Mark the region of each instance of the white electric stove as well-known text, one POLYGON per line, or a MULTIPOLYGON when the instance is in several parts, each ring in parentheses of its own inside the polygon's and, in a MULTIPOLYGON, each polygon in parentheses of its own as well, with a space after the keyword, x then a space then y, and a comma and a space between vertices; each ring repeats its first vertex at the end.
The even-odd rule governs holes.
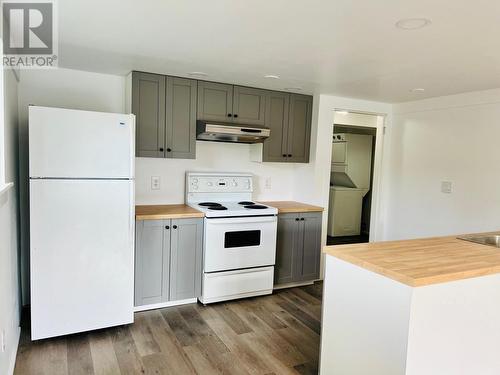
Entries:
POLYGON ((203 270, 201 303, 208 303, 272 293, 276 247, 277 221, 277 209, 252 201, 253 183, 251 174, 241 173, 200 173, 188 172, 186 176, 186 203, 192 207, 205 212, 204 227, 203 270))

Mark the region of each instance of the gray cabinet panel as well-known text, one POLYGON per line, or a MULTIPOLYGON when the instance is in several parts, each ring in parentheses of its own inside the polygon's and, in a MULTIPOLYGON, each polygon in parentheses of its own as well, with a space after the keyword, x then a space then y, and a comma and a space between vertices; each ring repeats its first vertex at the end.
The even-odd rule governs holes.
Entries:
POLYGON ((197 80, 192 80, 173 77, 167 77, 166 90, 166 156, 169 158, 190 158, 194 159, 196 155, 196 112, 197 80))
POLYGON ((145 157, 164 157, 165 141, 165 76, 139 72, 133 72, 132 77, 132 111, 136 116, 136 156, 145 157))
POLYGON ((270 137, 264 141, 263 148, 263 162, 279 162, 286 161, 287 147, 287 133, 289 110, 289 102, 290 94, 278 92, 268 92, 266 101, 265 124, 266 127, 271 128, 270 137))
POLYGON ((301 251, 298 255, 299 259, 298 263, 299 267, 297 278, 299 280, 313 280, 319 278, 319 271, 321 251, 321 235, 322 213, 302 213, 300 216, 301 220, 300 222, 302 235, 301 244, 301 251))
POLYGON ((231 85, 202 81, 198 81, 198 96, 197 119, 201 120, 220 121, 224 122, 232 121, 233 95, 233 86, 231 85))
POLYGON ((136 222, 136 243, 135 266, 135 305, 137 306, 164 302, 168 300, 169 285, 169 268, 164 266, 166 262, 168 264, 170 256, 170 231, 165 228, 169 221, 157 220, 149 220, 136 222))
POLYGON ((308 162, 309 160, 310 137, 311 129, 312 103, 312 97, 303 95, 291 94, 290 99, 289 119, 288 128, 288 137, 287 141, 288 145, 288 150, 287 154, 289 155, 288 160, 292 162, 308 162))
POLYGON ((291 213, 278 215, 277 251, 276 255, 275 274, 275 284, 281 284, 293 282, 297 282, 317 279, 319 276, 319 270, 321 251, 321 235, 322 213, 291 213))
POLYGON ((282 214, 278 216, 277 251, 276 255, 275 274, 274 276, 276 284, 284 283, 288 283, 293 281, 294 272, 296 257, 299 231, 299 223, 296 219, 298 218, 298 214, 282 214))
POLYGON ((201 267, 203 219, 181 219, 179 220, 172 220, 171 241, 171 250, 170 273, 171 277, 170 288, 170 300, 179 300, 198 297, 201 290, 201 267))
POLYGON ((267 91, 265 90, 239 86, 234 86, 233 103, 233 122, 237 123, 257 125, 265 125, 266 100, 266 95, 267 91))

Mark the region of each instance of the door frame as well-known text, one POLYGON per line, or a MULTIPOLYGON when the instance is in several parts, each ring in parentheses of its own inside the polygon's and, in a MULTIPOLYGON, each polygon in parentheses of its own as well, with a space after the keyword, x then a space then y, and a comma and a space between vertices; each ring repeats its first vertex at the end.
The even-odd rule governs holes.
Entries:
MULTIPOLYGON (((375 148, 372 175, 373 174, 371 189, 372 191, 372 197, 370 217, 370 221, 369 242, 380 240, 379 221, 381 208, 381 190, 382 172, 383 140, 385 133, 387 119, 388 113, 383 113, 369 112, 360 110, 343 108, 335 108, 333 111, 333 117, 335 117, 335 113, 338 112, 345 111, 350 113, 366 115, 377 116, 376 125, 363 125, 349 124, 350 127, 360 127, 377 129, 376 130, 375 148)), ((335 123, 333 118, 331 130, 333 136, 335 123)), ((331 154, 333 146, 333 142, 330 147, 330 166, 331 164, 331 154)), ((326 208, 326 216, 328 216, 328 208, 326 208)))

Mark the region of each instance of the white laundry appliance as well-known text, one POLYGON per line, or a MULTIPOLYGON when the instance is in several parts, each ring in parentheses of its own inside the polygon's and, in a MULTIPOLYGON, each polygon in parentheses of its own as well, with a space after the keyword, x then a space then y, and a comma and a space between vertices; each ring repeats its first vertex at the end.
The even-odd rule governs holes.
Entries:
POLYGON ((252 201, 253 182, 251 174, 241 173, 195 173, 189 172, 186 176, 186 201, 188 205, 204 212, 204 234, 202 292, 200 301, 205 304, 220 301, 272 293, 276 248, 277 226, 277 209, 252 201))
POLYGON ((30 237, 31 336, 33 340, 114 326, 133 322, 134 258, 134 153, 135 116, 131 115, 31 106, 29 112, 30 237))

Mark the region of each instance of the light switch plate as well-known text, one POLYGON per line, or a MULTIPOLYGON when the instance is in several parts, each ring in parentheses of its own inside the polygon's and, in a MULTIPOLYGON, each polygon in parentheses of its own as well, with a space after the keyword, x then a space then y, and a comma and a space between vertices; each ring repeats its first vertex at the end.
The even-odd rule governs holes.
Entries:
POLYGON ((441 184, 441 192, 447 194, 451 194, 452 192, 452 182, 450 181, 442 181, 441 184))
POLYGON ((159 190, 160 188, 160 177, 158 176, 152 176, 151 179, 151 190, 159 190))

